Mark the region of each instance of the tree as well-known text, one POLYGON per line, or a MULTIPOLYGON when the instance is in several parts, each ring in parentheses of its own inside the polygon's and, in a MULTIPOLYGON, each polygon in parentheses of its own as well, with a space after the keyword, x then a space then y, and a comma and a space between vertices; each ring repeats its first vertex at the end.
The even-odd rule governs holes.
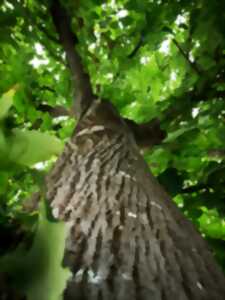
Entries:
MULTIPOLYGON (((34 1, 29 4, 18 3, 11 8, 13 15, 17 14, 17 24, 8 26, 13 40, 4 44, 3 53, 10 50, 15 61, 15 40, 24 52, 22 61, 30 55, 27 39, 38 37, 55 59, 61 60, 60 51, 55 45, 61 45, 67 58, 62 63, 68 65, 72 75, 71 84, 74 88, 74 110, 78 121, 74 133, 47 178, 47 198, 55 218, 63 221, 68 225, 63 263, 70 269, 72 274, 64 290, 64 299, 171 299, 175 297, 182 299, 223 299, 225 294, 224 278, 206 244, 190 222, 186 220, 151 174, 136 145, 148 147, 159 143, 165 137, 158 120, 139 125, 122 117, 110 102, 117 106, 123 115, 131 118, 135 102, 129 103, 129 97, 147 97, 149 107, 140 102, 137 121, 142 122, 157 116, 167 133, 166 142, 154 152, 145 152, 146 159, 151 163, 161 155, 161 167, 159 179, 175 197, 175 201, 185 201, 184 206, 189 207, 187 215, 193 217, 200 207, 207 212, 208 203, 201 205, 201 197, 221 191, 222 180, 211 187, 210 174, 214 176, 224 168, 221 157, 213 162, 209 158, 204 166, 198 164, 195 146, 209 157, 214 153, 224 153, 219 137, 224 133, 224 124, 219 125, 218 132, 215 128, 217 123, 204 117, 212 107, 208 104, 212 96, 215 109, 210 113, 217 119, 223 118, 221 99, 223 95, 224 42, 217 31, 219 41, 204 54, 205 48, 196 45, 201 27, 195 23, 196 14, 200 20, 209 15, 209 8, 199 11, 204 2, 198 5, 161 2, 156 4, 124 2, 117 5, 113 2, 103 5, 91 1, 78 7, 70 2, 64 7, 58 0, 48 4, 34 1), (199 201, 197 208, 189 203, 189 193, 199 201), (203 120, 190 119, 190 115, 202 111, 203 120), (166 47, 171 47, 172 60, 164 54, 166 47), (203 131, 209 133, 209 142, 200 136, 203 131), (163 89, 163 84, 171 70, 170 81, 163 89), (97 40, 91 44, 93 28, 97 40), (79 10, 71 19, 68 13, 79 10), (21 29, 31 30, 32 34, 25 34, 21 29), (73 48, 75 44, 80 45, 79 52, 73 48), (182 173, 182 163, 188 175, 182 173), (138 59, 144 67, 139 70, 138 59), (202 58, 208 59, 206 68, 202 58), (192 158, 187 164, 188 158, 187 151, 192 158), (189 99, 188 103, 181 100, 185 97, 189 99), (88 53, 81 58, 78 53, 88 53), (188 82, 189 72, 194 72, 188 82), (164 40, 160 48, 154 48, 164 40), (178 130, 174 130, 178 124, 182 127, 178 130), (203 172, 206 179, 200 181, 203 172), (48 14, 53 21, 45 19, 48 14), (208 132, 209 124, 214 130, 208 132), (142 111, 148 107, 148 114, 142 111), (92 80, 91 88, 88 72, 92 80), (115 82, 108 84, 113 77, 115 82), (153 104, 158 97, 159 103, 153 104), (190 148, 190 139, 194 141, 190 148), (211 150, 211 144, 217 147, 211 150), (134 36, 135 29, 139 33, 134 36), (168 101, 162 102, 166 96, 168 101), (215 60, 220 67, 215 66, 215 60)), ((38 81, 33 67, 19 68, 19 76, 31 74, 25 86, 16 86, 3 96, 2 131, 2 143, 1 150, 4 155, 3 173, 5 177, 21 175, 21 165, 32 166, 35 162, 44 160, 61 151, 60 141, 35 129, 39 128, 44 131, 54 128, 49 115, 72 114, 64 107, 70 107, 68 102, 63 108, 57 104, 63 99, 54 100, 55 94, 68 95, 70 88, 63 83, 70 78, 69 72, 60 64, 60 76, 64 77, 59 89, 44 70, 38 81), (31 131, 20 131, 21 114, 31 131), (45 149, 36 150, 37 143, 45 144, 45 149), (4 170, 13 164, 13 169, 9 175, 4 170), (46 138, 55 144, 50 148, 46 138), (13 147, 7 156, 9 142, 13 147), (15 95, 12 103, 13 91, 15 95), (19 165, 16 169, 15 162, 19 165)), ((34 177, 25 185, 27 190, 44 175, 29 171, 34 177)), ((14 209, 14 215, 5 214, 8 224, 10 219, 16 220, 21 212, 14 209)), ((18 74, 15 79, 10 77, 6 80, 10 87, 18 81, 18 74)), ((218 12, 221 8, 220 4, 213 4, 210 8, 218 12)), ((20 221, 23 231, 28 223, 28 215, 25 220, 20 221)), ((209 23, 219 25, 216 18, 211 17, 209 23)), ((204 214, 196 220, 203 224, 204 214)), ((3 16, 10 17, 10 13, 3 10, 3 16)), ((5 211, 12 209, 8 201, 5 211)), ((2 8, 10 6, 8 1, 2 8)), ((66 133, 59 130, 63 138, 66 133)), ((36 201, 41 194, 35 194, 36 201)))

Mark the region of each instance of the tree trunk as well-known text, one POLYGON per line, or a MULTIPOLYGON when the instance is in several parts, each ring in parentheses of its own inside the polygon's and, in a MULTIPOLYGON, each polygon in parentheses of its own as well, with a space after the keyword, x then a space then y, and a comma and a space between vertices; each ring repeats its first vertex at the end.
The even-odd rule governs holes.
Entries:
POLYGON ((65 248, 64 265, 69 267, 73 274, 64 293, 64 300, 101 300, 127 300, 173 300, 198 300, 202 299, 215 300, 225 299, 225 283, 223 275, 217 266, 206 244, 190 222, 186 220, 153 177, 140 154, 131 132, 125 123, 119 116, 110 103, 95 101, 77 125, 74 136, 67 144, 64 151, 47 179, 47 197, 50 202, 53 214, 57 219, 65 221, 68 226, 68 234, 65 248))

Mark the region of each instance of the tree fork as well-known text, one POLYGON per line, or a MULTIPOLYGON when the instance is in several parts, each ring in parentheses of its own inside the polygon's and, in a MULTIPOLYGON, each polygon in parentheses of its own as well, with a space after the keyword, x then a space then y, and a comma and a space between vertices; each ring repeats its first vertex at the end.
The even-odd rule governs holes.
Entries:
MULTIPOLYGON (((72 31, 70 27, 70 19, 67 13, 58 0, 54 0, 51 5, 50 10, 52 17, 54 23, 62 45, 65 51, 70 71, 71 71, 73 84, 75 93, 74 94, 75 102, 74 100, 75 114, 76 118, 80 118, 82 115, 96 98, 92 91, 90 80, 88 74, 84 70, 81 59, 76 50, 75 46, 77 43, 77 37, 72 31)), ((160 128, 159 120, 155 119, 147 123, 141 124, 140 125, 131 120, 126 119, 125 121, 132 131, 139 146, 142 148, 150 147, 156 144, 160 144, 166 135, 164 131, 160 128)))

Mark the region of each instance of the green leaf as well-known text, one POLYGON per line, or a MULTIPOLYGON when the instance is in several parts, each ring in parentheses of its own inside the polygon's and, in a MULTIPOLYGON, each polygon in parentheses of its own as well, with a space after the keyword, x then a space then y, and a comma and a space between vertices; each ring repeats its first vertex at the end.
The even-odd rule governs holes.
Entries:
POLYGON ((12 106, 13 102, 13 97, 17 88, 17 86, 15 86, 8 91, 9 92, 4 93, 0 100, 0 120, 6 117, 11 106, 12 106))
POLYGON ((193 130, 194 128, 195 130, 195 126, 190 126, 192 127, 186 127, 178 129, 172 132, 169 132, 167 138, 163 141, 166 142, 171 142, 175 140, 179 137, 185 133, 193 130))
POLYGON ((171 159, 171 153, 165 149, 161 148, 162 147, 157 147, 153 153, 146 153, 145 155, 145 159, 148 163, 154 175, 157 175, 161 173, 167 169, 169 162, 171 159))
POLYGON ((225 240, 225 220, 220 218, 218 213, 216 209, 207 210, 206 208, 203 208, 204 213, 202 215, 199 219, 200 225, 201 230, 208 236, 214 238, 221 239, 225 240))
POLYGON ((18 164, 22 164, 28 166, 30 166, 38 162, 45 161, 49 159, 54 155, 59 155, 63 148, 63 143, 57 138, 49 134, 33 130, 29 131, 27 130, 14 129, 13 134, 9 139, 10 144, 11 146, 9 150, 9 156, 10 160, 17 162, 18 164))

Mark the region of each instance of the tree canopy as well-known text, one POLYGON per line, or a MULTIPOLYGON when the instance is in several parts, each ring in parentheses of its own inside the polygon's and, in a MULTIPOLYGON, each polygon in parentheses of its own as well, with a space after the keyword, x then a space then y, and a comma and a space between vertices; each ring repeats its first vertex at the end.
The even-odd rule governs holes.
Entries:
MULTIPOLYGON (((166 138, 158 145, 143 150, 143 154, 152 171, 182 211, 196 226, 211 246, 218 262, 225 270, 225 101, 225 6, 223 1, 200 1, 132 0, 108 1, 88 0, 79 2, 70 0, 62 3, 70 16, 72 29, 78 38, 77 48, 85 68, 90 77, 93 90, 98 97, 114 104, 122 116, 141 124, 156 118, 160 121, 160 126, 166 133, 166 138)), ((28 0, 0 0, 0 7, 0 165, 0 235, 2 242, 0 248, 0 262, 6 271, 16 274, 15 282, 20 286, 25 285, 28 291, 29 299, 56 299, 56 295, 63 289, 63 283, 69 272, 59 267, 63 249, 57 246, 63 239, 64 229, 63 224, 53 222, 43 208, 38 210, 35 204, 35 194, 44 188, 43 180, 63 148, 64 143, 69 139, 76 125, 73 110, 73 86, 64 51, 49 11, 50 1, 28 0), (57 279, 59 283, 53 294, 43 295, 41 289, 51 287, 57 270, 60 275, 57 279), (27 257, 22 278, 18 274, 25 253, 27 257), (49 259, 49 253, 56 247, 57 251, 53 259, 49 259), (44 267, 48 270, 45 277, 39 279, 44 267)))

